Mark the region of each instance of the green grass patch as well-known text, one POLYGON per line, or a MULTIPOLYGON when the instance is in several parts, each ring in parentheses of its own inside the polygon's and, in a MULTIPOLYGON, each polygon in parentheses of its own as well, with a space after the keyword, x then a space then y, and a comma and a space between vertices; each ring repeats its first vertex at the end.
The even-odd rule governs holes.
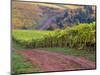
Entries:
POLYGON ((14 52, 12 52, 12 74, 26 73, 35 72, 39 72, 40 70, 40 69, 36 64, 32 64, 31 62, 25 60, 25 58, 21 55, 14 52))
POLYGON ((42 36, 48 34, 49 32, 53 32, 51 31, 43 30, 45 31, 39 30, 12 30, 12 35, 18 39, 21 40, 29 40, 42 38, 42 36))
POLYGON ((41 50, 44 50, 53 52, 64 53, 65 55, 69 55, 78 56, 84 57, 92 61, 95 61, 96 59, 95 52, 92 52, 88 50, 80 50, 69 48, 41 48, 41 50))

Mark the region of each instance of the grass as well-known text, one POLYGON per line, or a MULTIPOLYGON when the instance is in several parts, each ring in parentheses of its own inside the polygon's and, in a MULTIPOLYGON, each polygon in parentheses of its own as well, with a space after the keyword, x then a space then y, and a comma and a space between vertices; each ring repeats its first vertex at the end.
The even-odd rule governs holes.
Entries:
POLYGON ((23 40, 31 40, 32 38, 35 39, 36 37, 36 39, 40 38, 44 35, 50 32, 51 32, 53 31, 48 31, 44 30, 46 31, 38 30, 12 30, 12 35, 18 39, 23 40))
POLYGON ((69 48, 42 48, 42 50, 51 51, 52 52, 65 53, 63 54, 68 55, 79 56, 84 57, 92 61, 95 61, 96 59, 95 52, 93 52, 86 50, 80 50, 69 48))
POLYGON ((12 52, 12 74, 26 73, 35 72, 39 72, 40 70, 40 69, 36 64, 32 64, 31 62, 25 60, 25 58, 21 55, 18 54, 14 52, 12 52))

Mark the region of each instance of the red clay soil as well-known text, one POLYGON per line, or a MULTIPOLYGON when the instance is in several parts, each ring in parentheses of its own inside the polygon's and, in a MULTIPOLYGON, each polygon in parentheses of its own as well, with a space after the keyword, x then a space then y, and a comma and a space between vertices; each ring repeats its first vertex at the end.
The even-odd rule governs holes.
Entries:
POLYGON ((33 64, 37 64, 41 69, 43 72, 46 71, 44 72, 49 71, 60 71, 69 70, 73 70, 88 69, 95 69, 96 68, 95 63, 84 58, 83 57, 69 56, 58 53, 51 52, 40 50, 32 49, 34 50, 17 50, 16 52, 24 56, 27 60, 28 61, 32 62, 33 64))

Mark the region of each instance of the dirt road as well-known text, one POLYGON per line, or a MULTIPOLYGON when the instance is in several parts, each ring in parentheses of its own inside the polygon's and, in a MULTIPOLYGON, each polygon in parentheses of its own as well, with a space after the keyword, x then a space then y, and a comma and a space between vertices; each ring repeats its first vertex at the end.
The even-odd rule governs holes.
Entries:
POLYGON ((58 53, 50 52, 42 50, 38 50, 34 49, 32 50, 16 50, 16 52, 22 55, 27 59, 25 60, 32 62, 33 64, 37 64, 41 69, 43 72, 46 71, 59 71, 68 70, 72 70, 87 69, 95 69, 95 63, 84 58, 83 57, 69 56, 58 53))

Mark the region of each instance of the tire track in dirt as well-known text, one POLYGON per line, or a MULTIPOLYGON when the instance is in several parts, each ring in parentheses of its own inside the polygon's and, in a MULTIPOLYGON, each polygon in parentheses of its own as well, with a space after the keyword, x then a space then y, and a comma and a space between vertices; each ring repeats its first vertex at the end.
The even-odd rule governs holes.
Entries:
POLYGON ((58 53, 51 52, 35 49, 31 50, 16 50, 16 52, 22 55, 27 59, 25 60, 32 62, 33 64, 37 64, 42 70, 43 71, 58 71, 69 70, 73 70, 88 69, 95 69, 96 68, 95 63, 84 58, 83 57, 69 56, 58 53))

